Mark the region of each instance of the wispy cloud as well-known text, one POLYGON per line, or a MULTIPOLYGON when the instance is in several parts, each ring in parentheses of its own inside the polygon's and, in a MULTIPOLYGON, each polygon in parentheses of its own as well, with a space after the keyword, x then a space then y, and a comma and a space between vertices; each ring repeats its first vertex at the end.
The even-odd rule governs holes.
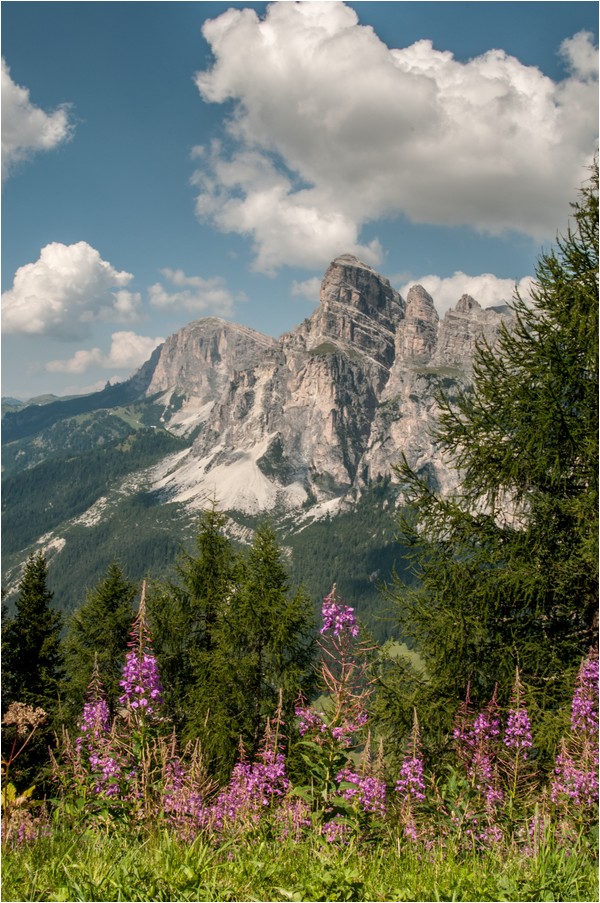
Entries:
POLYGON ((236 303, 247 299, 244 293, 236 293, 227 288, 225 281, 221 276, 206 278, 198 276, 187 276, 183 271, 166 268, 160 271, 170 286, 166 289, 162 283, 156 283, 149 288, 149 301, 152 307, 159 309, 183 310, 190 314, 201 315, 213 314, 227 318, 234 314, 236 303))
POLYGON ((2 141, 2 180, 6 179, 16 165, 40 151, 48 151, 69 140, 73 135, 74 127, 70 119, 70 106, 64 103, 48 114, 31 102, 28 89, 18 85, 11 79, 9 67, 2 58, 1 71, 2 141))
POLYGON ((153 350, 165 340, 161 337, 153 338, 139 335, 131 331, 113 332, 110 350, 107 354, 103 353, 99 347, 78 350, 70 359, 48 361, 45 367, 47 372, 58 373, 81 374, 94 367, 100 367, 111 370, 116 369, 130 371, 140 366, 149 358, 153 350))
POLYGON ((565 79, 556 82, 498 49, 463 63, 424 40, 400 49, 388 48, 370 27, 359 26, 356 13, 341 2, 272 3, 262 20, 251 9, 231 9, 205 24, 203 33, 214 54, 214 65, 195 79, 204 101, 235 104, 224 139, 197 152, 199 167, 195 175, 198 215, 225 231, 250 236, 254 245, 256 270, 271 272, 286 264, 320 268, 340 252, 352 252, 374 266, 381 262, 383 251, 376 239, 365 245, 360 240, 362 227, 385 216, 403 214, 416 222, 443 225, 465 225, 494 234, 515 230, 538 239, 553 237, 567 217, 574 187, 581 183, 597 138, 597 52, 588 33, 577 34, 559 47, 566 65, 565 79))
POLYGON ((87 337, 91 331, 91 324, 99 319, 125 323, 137 319, 141 296, 125 289, 133 278, 132 274, 117 270, 100 256, 98 251, 84 241, 69 245, 54 242, 47 245, 41 250, 38 260, 20 267, 15 274, 12 288, 2 295, 2 332, 29 335, 49 335, 62 340, 70 341, 87 337))
POLYGON ((322 280, 318 277, 314 277, 309 279, 301 281, 293 280, 291 288, 291 296, 294 298, 299 298, 303 300, 312 302, 320 300, 320 292, 322 280))

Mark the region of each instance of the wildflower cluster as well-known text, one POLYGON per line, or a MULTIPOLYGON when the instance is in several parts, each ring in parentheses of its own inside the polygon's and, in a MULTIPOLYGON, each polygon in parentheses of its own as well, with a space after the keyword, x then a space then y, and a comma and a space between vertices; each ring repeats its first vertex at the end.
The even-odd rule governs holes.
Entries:
POLYGON ((357 637, 359 633, 359 627, 352 607, 342 604, 337 599, 335 584, 332 591, 324 600, 322 608, 322 616, 323 622, 320 633, 324 634, 331 631, 335 638, 346 633, 353 637, 357 637))
POLYGON ((212 830, 220 833, 240 823, 246 826, 259 823, 263 815, 275 800, 283 798, 289 787, 289 781, 286 774, 284 753, 277 747, 281 722, 281 713, 279 709, 276 730, 272 729, 270 722, 267 722, 262 747, 255 762, 246 761, 243 751, 239 761, 234 767, 229 785, 220 792, 215 802, 206 808, 201 817, 201 821, 204 827, 210 826, 212 830))
POLYGON ((527 710, 525 709, 519 709, 515 710, 511 709, 508 714, 507 723, 504 736, 504 745, 509 749, 513 749, 522 753, 522 758, 526 759, 532 746, 531 726, 527 710))
POLYGON ((145 602, 145 586, 144 584, 138 615, 134 624, 120 684, 123 692, 119 699, 121 705, 128 707, 139 716, 144 717, 156 715, 158 708, 163 700, 163 691, 160 681, 156 658, 152 651, 149 631, 146 619, 145 602))
POLYGON ((500 735, 500 722, 496 697, 496 690, 486 708, 473 717, 469 717, 470 704, 468 695, 464 706, 460 712, 458 721, 453 732, 453 737, 457 747, 457 756, 465 766, 471 785, 484 800, 487 808, 491 809, 502 801, 502 793, 498 786, 498 776, 496 764, 497 748, 497 740, 500 735))
POLYGON ((342 797, 349 801, 355 801, 364 813, 384 816, 386 812, 386 782, 372 775, 360 775, 346 766, 336 775, 336 780, 340 786, 340 792, 342 797))
MULTIPOLYGON (((64 745, 63 759, 70 767, 71 788, 84 787, 87 817, 125 814, 138 822, 162 818, 182 839, 192 840, 201 832, 218 843, 225 837, 244 838, 266 822, 276 837, 299 839, 309 829, 332 845, 375 836, 391 813, 397 819, 398 839, 428 849, 438 830, 431 816, 435 804, 437 820, 442 818, 461 849, 482 850, 497 847, 505 838, 520 844, 523 852, 539 850, 540 840, 551 828, 566 846, 585 820, 571 817, 576 808, 589 822, 598 799, 598 657, 592 653, 584 659, 577 678, 572 703, 570 733, 561 746, 549 795, 555 810, 540 797, 532 820, 531 772, 535 765, 532 728, 525 700, 526 695, 518 670, 503 726, 495 691, 485 708, 475 711, 468 695, 457 715, 453 735, 458 765, 444 784, 426 771, 416 710, 399 772, 386 784, 382 742, 376 762, 372 757, 368 717, 369 683, 368 648, 360 639, 353 610, 340 601, 334 588, 323 604, 321 651, 322 703, 319 709, 299 698, 296 713, 302 758, 309 773, 307 785, 292 787, 281 742, 281 701, 274 727, 268 721, 261 749, 252 762, 242 752, 226 786, 217 788, 204 769, 199 747, 179 753, 174 730, 170 739, 159 733, 166 720, 161 713, 162 687, 145 619, 143 596, 122 675, 120 703, 126 707, 113 719, 95 666, 75 741, 64 745), (557 810, 560 816, 561 836, 550 819, 557 810)), ((23 706, 9 709, 5 723, 34 730, 44 713, 23 706)), ((35 836, 31 819, 14 820, 14 836, 35 836)))
POLYGON ((87 700, 85 704, 79 726, 79 733, 75 741, 76 753, 80 763, 92 778, 92 788, 95 795, 103 795, 111 799, 120 795, 121 787, 122 767, 113 743, 110 714, 99 674, 96 660, 88 689, 87 700))
POLYGON ((424 779, 424 765, 421 751, 420 732, 416 709, 413 715, 413 726, 409 738, 400 771, 400 775, 395 785, 395 790, 400 802, 400 819, 404 835, 409 841, 414 842, 418 840, 417 818, 420 804, 425 802, 426 796, 426 791, 424 779))
POLYGON ((26 737, 40 726, 47 718, 46 712, 40 707, 35 707, 19 702, 13 702, 9 707, 1 722, 7 726, 15 726, 18 737, 26 737))
POLYGON ((554 777, 551 788, 551 800, 564 809, 575 807, 580 809, 593 807, 598 801, 598 656, 595 652, 589 654, 582 663, 577 676, 571 710, 571 729, 570 736, 562 741, 560 750, 556 759, 554 777))
POLYGON ((402 802, 406 803, 412 800, 419 802, 425 801, 425 789, 423 759, 417 756, 410 755, 404 757, 400 771, 400 776, 395 785, 395 789, 402 802))
POLYGON ((141 652, 137 649, 133 649, 127 654, 122 678, 120 682, 123 692, 119 699, 121 705, 128 705, 133 709, 143 710, 149 716, 156 713, 156 706, 162 702, 162 689, 159 679, 157 662, 155 656, 146 652, 141 652))

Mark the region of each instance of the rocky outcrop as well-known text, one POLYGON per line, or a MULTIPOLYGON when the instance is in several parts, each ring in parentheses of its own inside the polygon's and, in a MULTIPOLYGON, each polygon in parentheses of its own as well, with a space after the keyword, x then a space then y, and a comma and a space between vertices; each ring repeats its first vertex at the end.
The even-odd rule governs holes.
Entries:
MULTIPOLYGON (((437 412, 436 393, 440 386, 449 391, 468 380, 476 341, 483 337, 493 345, 500 323, 509 314, 500 310, 483 310, 477 302, 465 294, 440 322, 433 300, 421 285, 412 286, 405 301, 386 279, 349 254, 333 260, 322 281, 320 305, 311 317, 277 341, 216 319, 199 321, 166 342, 149 384, 148 392, 163 391, 176 395, 185 387, 189 415, 193 398, 203 425, 189 453, 160 473, 157 485, 175 499, 203 505, 208 497, 216 497, 223 507, 254 512, 279 506, 289 508, 358 494, 376 478, 392 475, 402 452, 414 468, 426 473, 442 491, 451 491, 459 476, 441 459, 433 431, 437 412)), ((173 416, 170 423, 188 427, 192 420, 173 416)))
POLYGON ((405 318, 398 328, 395 346, 395 359, 407 362, 428 361, 431 357, 436 348, 439 325, 439 316, 434 306, 433 299, 421 285, 415 285, 409 290, 406 301, 406 311, 405 318))
POLYGON ((459 300, 455 308, 448 311, 440 325, 436 351, 434 357, 436 364, 465 367, 471 363, 477 342, 483 338, 491 345, 495 343, 500 323, 508 315, 496 309, 482 309, 479 303, 469 295, 464 294, 459 300))
POLYGON ((207 417, 215 402, 222 394, 236 371, 250 369, 264 353, 276 345, 276 340, 250 329, 213 316, 195 321, 167 339, 154 353, 150 372, 146 376, 145 395, 150 396, 162 393, 161 401, 165 406, 164 418, 174 432, 186 432, 192 427, 197 428, 207 417))

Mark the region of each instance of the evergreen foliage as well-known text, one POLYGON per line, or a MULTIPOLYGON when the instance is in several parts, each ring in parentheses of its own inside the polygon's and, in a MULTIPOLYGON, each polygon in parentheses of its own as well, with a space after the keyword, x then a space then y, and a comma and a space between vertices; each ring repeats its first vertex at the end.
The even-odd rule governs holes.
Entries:
POLYGON ((293 721, 294 705, 299 690, 309 693, 313 679, 314 627, 313 604, 302 586, 291 595, 286 567, 272 527, 266 523, 259 527, 246 560, 237 594, 226 601, 222 608, 219 626, 219 638, 222 687, 226 694, 231 723, 236 735, 242 739, 249 754, 256 755, 267 718, 275 713, 281 696, 284 723, 291 725, 293 721))
POLYGON ((219 612, 225 600, 234 592, 240 569, 240 560, 231 543, 224 533, 226 518, 214 505, 201 513, 196 540, 196 554, 184 553, 178 568, 178 581, 154 583, 148 598, 148 610, 153 629, 158 660, 167 688, 167 701, 176 724, 186 732, 191 710, 195 712, 195 721, 203 721, 208 711, 214 712, 221 702, 222 694, 211 663, 205 661, 206 656, 212 653, 217 645, 216 628, 219 612))
POLYGON ((223 776, 232 770, 241 740, 249 754, 256 753, 267 719, 276 713, 281 692, 284 717, 292 724, 294 702, 300 689, 307 691, 312 687, 314 630, 312 603, 302 588, 290 596, 287 572, 272 528, 265 525, 258 528, 254 543, 244 559, 223 532, 227 518, 213 506, 201 515, 195 555, 185 554, 180 565, 178 582, 155 584, 149 593, 148 608, 158 661, 166 688, 166 701, 183 738, 201 741, 204 760, 213 774, 223 776))
POLYGON ((442 396, 438 440, 463 475, 460 494, 443 500, 403 462, 398 469, 412 507, 412 516, 403 518, 401 539, 412 547, 419 589, 398 580, 393 592, 400 605, 401 632, 413 638, 426 667, 419 675, 404 662, 402 673, 384 675, 384 716, 390 731, 407 731, 414 703, 434 745, 439 749, 451 726, 451 712, 470 684, 471 699, 482 704, 499 681, 499 698, 506 704, 517 665, 532 705, 546 713, 535 744, 543 751, 552 745, 552 712, 564 699, 582 654, 596 641, 598 599, 598 170, 596 162, 590 182, 581 191, 567 235, 557 241, 556 249, 541 255, 530 305, 517 295, 512 305, 516 319, 514 328, 503 328, 493 350, 483 342, 474 361, 473 386, 452 399, 442 396))
POLYGON ((133 611, 133 601, 138 591, 137 584, 127 579, 118 563, 112 563, 102 581, 92 590, 88 592, 86 600, 69 619, 64 644, 65 666, 65 677, 63 693, 63 717, 68 725, 73 726, 83 708, 90 679, 96 662, 98 674, 105 690, 109 704, 113 707, 119 695, 119 681, 128 640, 133 611))
MULTIPOLYGON (((47 759, 47 748, 52 739, 52 720, 57 716, 57 702, 60 683, 63 675, 63 657, 60 637, 62 625, 61 615, 52 606, 53 594, 47 587, 47 563, 43 553, 29 555, 20 584, 15 617, 9 620, 4 631, 2 653, 2 709, 4 713, 13 702, 44 710, 47 716, 44 729, 39 731, 19 762, 20 781, 26 786, 40 779, 40 768, 47 759)), ((14 740, 14 728, 8 728, 2 732, 3 756, 14 740)))
POLYGON ((60 636, 62 625, 61 615, 52 607, 53 593, 47 586, 47 561, 41 552, 30 555, 25 566, 16 603, 16 617, 9 622, 6 632, 3 654, 3 666, 11 677, 10 693, 3 692, 3 708, 15 700, 35 707, 52 708, 56 699, 63 666, 60 636))

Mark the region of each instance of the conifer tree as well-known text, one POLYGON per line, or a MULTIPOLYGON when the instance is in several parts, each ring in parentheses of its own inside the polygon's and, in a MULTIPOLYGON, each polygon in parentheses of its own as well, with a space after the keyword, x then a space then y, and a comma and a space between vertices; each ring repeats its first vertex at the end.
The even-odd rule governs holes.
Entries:
POLYGON ((292 729, 294 704, 300 690, 309 695, 314 679, 314 616, 312 603, 302 587, 291 594, 283 557, 270 524, 263 524, 257 529, 254 541, 246 559, 243 578, 238 594, 222 610, 220 634, 220 659, 227 667, 222 669, 222 678, 226 687, 232 723, 252 756, 256 753, 265 727, 266 719, 275 713, 281 696, 284 722, 292 729))
MULTIPOLYGON (((47 563, 43 553, 31 553, 26 563, 19 587, 15 617, 9 621, 3 638, 2 667, 7 679, 3 683, 2 707, 4 712, 12 702, 19 702, 45 711, 44 729, 37 732, 34 740, 19 759, 18 772, 15 776, 18 784, 24 788, 34 783, 43 784, 45 767, 48 759, 48 746, 52 743, 54 720, 57 716, 60 683, 63 675, 63 658, 60 638, 62 623, 61 615, 52 606, 53 594, 47 587, 47 563)), ((3 755, 13 741, 14 728, 6 728, 2 734, 3 755)))
POLYGON ((63 697, 63 714, 69 725, 78 717, 83 708, 96 656, 99 677, 106 692, 109 705, 113 706, 119 695, 119 681, 126 651, 133 611, 133 601, 138 591, 137 585, 126 578, 121 568, 116 562, 109 566, 106 576, 87 595, 86 601, 77 609, 68 622, 64 648, 66 670, 63 697))
POLYGON ((472 385, 453 398, 442 396, 437 440, 462 473, 461 491, 451 498, 442 498, 404 463, 398 469, 410 503, 410 514, 402 522, 402 541, 412 546, 419 588, 398 581, 395 588, 403 634, 412 637, 424 662, 424 673, 403 665, 400 676, 384 676, 385 718, 391 731, 408 730, 413 704, 419 705, 421 722, 439 749, 451 725, 451 714, 469 686, 472 700, 484 704, 498 681, 501 698, 507 701, 515 667, 543 716, 536 743, 549 752, 553 739, 551 711, 567 699, 568 687, 582 655, 596 640, 598 595, 598 163, 580 194, 566 237, 558 237, 555 249, 540 255, 531 302, 517 296, 512 304, 515 325, 502 328, 495 347, 482 343, 475 358, 472 385))
POLYGON ((281 692, 285 719, 292 728, 294 702, 300 690, 310 693, 313 669, 314 630, 312 604, 303 589, 290 595, 287 573, 272 529, 266 525, 258 528, 253 545, 244 558, 225 535, 226 517, 213 505, 201 515, 195 555, 186 555, 180 565, 178 583, 154 585, 147 601, 157 657, 165 689, 165 700, 184 740, 201 740, 204 762, 216 777, 228 776, 238 754, 240 739, 249 755, 256 753, 268 718, 276 713, 281 692))
POLYGON ((2 698, 3 708, 13 701, 18 701, 35 707, 39 706, 48 711, 55 708, 63 666, 63 658, 60 639, 62 620, 60 613, 52 607, 54 593, 47 588, 47 562, 42 552, 30 555, 25 565, 16 605, 16 614, 7 627, 3 652, 3 667, 11 674, 11 688, 8 698, 2 698))
POLYGON ((240 570, 240 558, 224 531, 226 518, 214 504, 202 512, 196 539, 196 554, 185 553, 179 567, 178 581, 157 583, 152 586, 148 596, 148 611, 153 633, 156 653, 165 689, 165 700, 175 723, 185 736, 190 736, 189 722, 201 723, 209 709, 214 713, 223 693, 213 677, 211 657, 215 647, 218 618, 223 602, 235 592, 240 570), (207 661, 207 673, 199 679, 207 661))

